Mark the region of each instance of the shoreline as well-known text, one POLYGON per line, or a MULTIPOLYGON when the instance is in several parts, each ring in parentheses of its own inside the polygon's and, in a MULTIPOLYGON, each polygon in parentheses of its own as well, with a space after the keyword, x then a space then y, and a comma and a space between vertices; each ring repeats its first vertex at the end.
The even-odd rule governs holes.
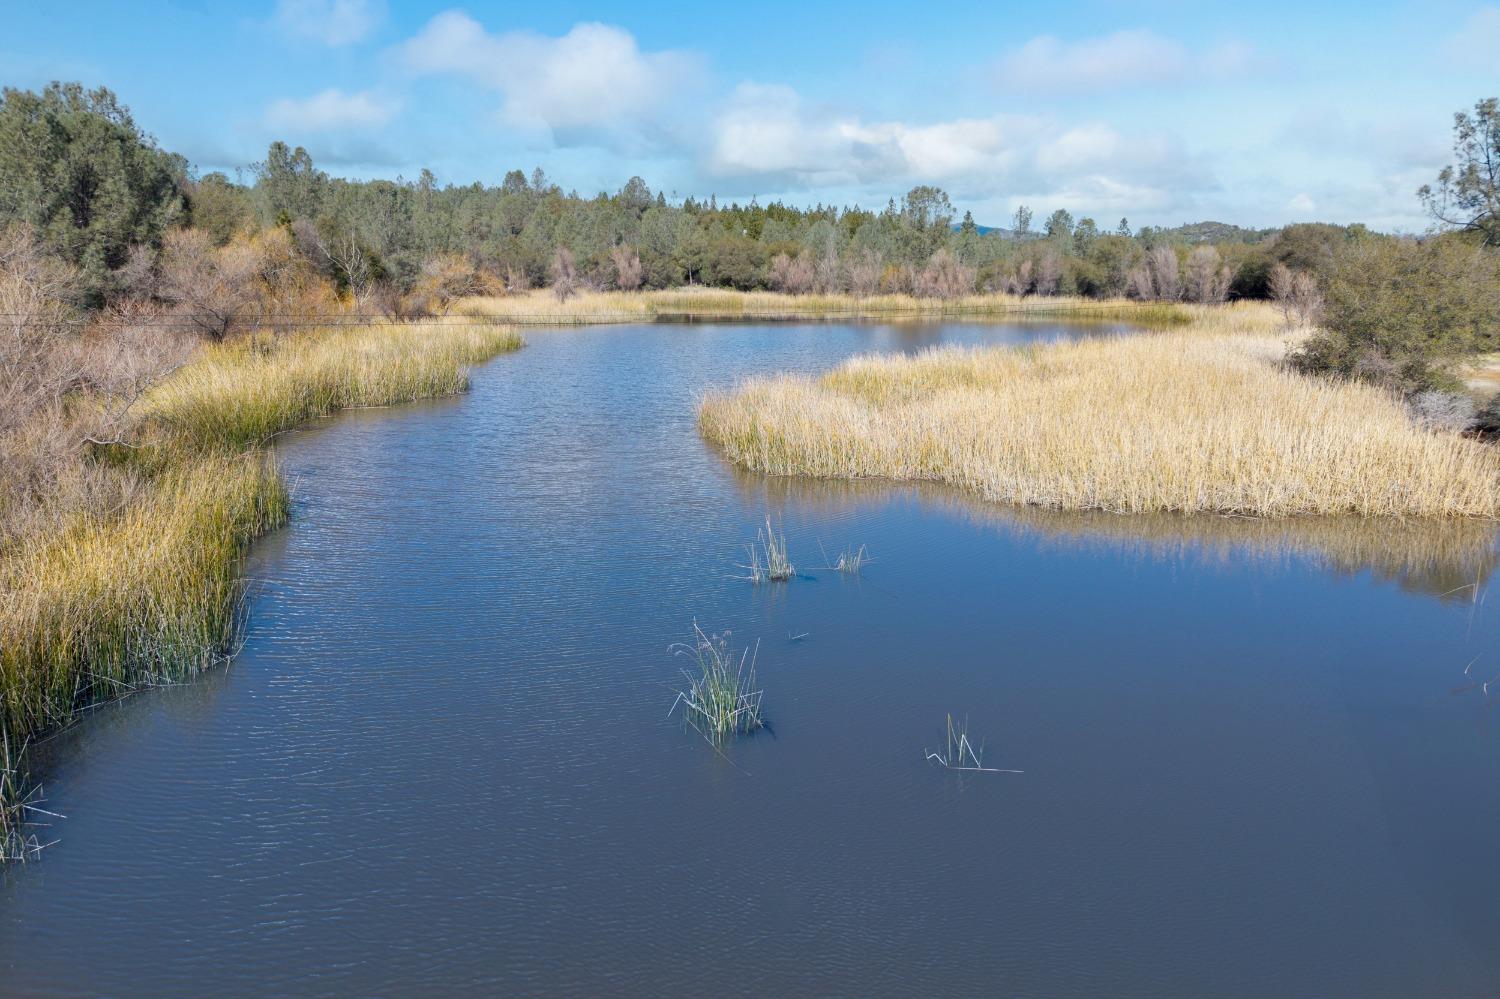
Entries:
POLYGON ((699 429, 733 464, 766 474, 835 479, 934 480, 960 486, 987 500, 1023 506, 1133 514, 1163 512, 1264 516, 1327 515, 1500 518, 1500 452, 1490 445, 1418 426, 1391 394, 1367 385, 1297 374, 1283 365, 1287 339, 1269 306, 1195 307, 1192 323, 1131 338, 1030 348, 941 349, 913 357, 858 357, 816 378, 784 375, 750 380, 729 391, 709 393, 699 407, 699 429))
MULTIPOLYGON (((508 326, 437 327, 412 324, 324 330, 267 341, 256 337, 199 347, 191 360, 143 397, 132 442, 98 449, 94 460, 118 479, 128 501, 110 512, 73 515, 39 536, 28 537, 0 557, 0 730, 17 757, 27 742, 65 729, 90 707, 150 686, 187 680, 222 661, 238 633, 243 583, 239 570, 250 542, 287 522, 290 500, 269 444, 276 435, 341 410, 406 403, 466 391, 470 366, 521 348, 522 338, 508 326)), ((20 762, 6 801, 0 801, 0 858, 27 851, 15 818, 31 789, 20 762)))

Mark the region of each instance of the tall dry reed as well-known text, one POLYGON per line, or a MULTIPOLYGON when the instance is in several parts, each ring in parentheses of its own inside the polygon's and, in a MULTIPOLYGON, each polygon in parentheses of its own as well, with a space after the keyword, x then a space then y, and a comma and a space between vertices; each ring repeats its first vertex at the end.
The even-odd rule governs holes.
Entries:
POLYGON ((533 324, 580 324, 708 319, 780 320, 909 319, 981 320, 1002 317, 1056 317, 1077 320, 1122 321, 1159 325, 1187 322, 1190 314, 1183 306, 1165 303, 1112 300, 1101 301, 1072 297, 1026 297, 998 294, 972 295, 946 299, 905 295, 856 296, 844 294, 789 294, 777 292, 745 292, 723 289, 691 288, 640 292, 585 292, 561 301, 550 292, 540 291, 503 296, 465 298, 451 306, 452 315, 533 324))
POLYGON ((702 400, 700 429, 736 463, 772 475, 945 481, 992 500, 1065 509, 1239 513, 1259 515, 1322 514, 1495 517, 1500 514, 1500 453, 1486 444, 1417 427, 1397 398, 1369 385, 1304 377, 1284 367, 1285 342, 1270 332, 1277 317, 1266 307, 1191 310, 1195 322, 1180 331, 1016 349, 939 349, 915 357, 874 355, 853 360, 819 378, 788 376, 756 379, 702 400))
POLYGON ((256 337, 204 347, 197 359, 151 392, 140 409, 147 422, 168 429, 175 441, 194 447, 238 450, 265 442, 275 434, 314 418, 349 408, 390 405, 464 391, 469 365, 520 346, 521 338, 510 328, 481 324, 457 326, 416 322, 395 326, 330 330, 301 336, 256 337))

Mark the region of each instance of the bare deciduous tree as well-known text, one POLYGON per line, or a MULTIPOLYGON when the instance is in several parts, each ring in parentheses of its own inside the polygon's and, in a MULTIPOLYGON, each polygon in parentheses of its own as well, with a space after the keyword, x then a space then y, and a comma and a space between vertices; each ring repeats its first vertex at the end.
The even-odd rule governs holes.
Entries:
POLYGON ((1191 301, 1208 304, 1219 303, 1225 300, 1232 275, 1228 267, 1224 265, 1218 250, 1211 246, 1203 245, 1193 249, 1188 257, 1184 282, 1184 296, 1191 301))
POLYGON ((1062 270, 1062 264, 1060 259, 1054 252, 1048 251, 1039 261, 1036 267, 1036 275, 1033 285, 1033 289, 1036 294, 1049 296, 1057 294, 1061 280, 1062 270))
POLYGON ((840 292, 843 286, 841 263, 837 253, 836 241, 830 237, 822 254, 817 261, 814 270, 813 287, 817 292, 827 294, 840 292))
POLYGON ((771 260, 769 278, 773 288, 791 294, 802 294, 811 290, 815 280, 814 265, 809 255, 805 251, 793 257, 784 253, 778 254, 771 260))
POLYGON ((260 268, 259 256, 248 241, 236 241, 220 249, 215 248, 207 235, 197 230, 174 230, 165 237, 160 262, 159 293, 164 300, 176 306, 178 317, 211 339, 220 340, 245 324, 253 314, 257 298, 256 282, 260 268))
POLYGON ((1171 246, 1155 246, 1147 255, 1145 267, 1149 280, 1150 293, 1140 297, 1166 301, 1176 301, 1182 297, 1182 284, 1177 253, 1171 246))
POLYGON ((878 292, 883 263, 879 254, 869 249, 864 249, 856 253, 848 265, 848 280, 850 293, 858 297, 867 297, 878 292))
POLYGON ((643 266, 636 250, 628 244, 622 244, 611 249, 610 258, 615 270, 615 284, 621 291, 634 291, 642 285, 644 278, 643 266))
POLYGON ((551 273, 553 281, 553 291, 559 301, 565 301, 577 292, 579 279, 573 254, 567 247, 560 247, 555 250, 551 265, 551 273))
POLYGON ((1001 280, 1001 289, 1004 293, 1017 296, 1024 296, 1030 293, 1033 287, 1033 265, 1031 259, 1027 258, 1020 261, 1014 270, 1005 273, 1001 280))
POLYGON ((1315 277, 1304 271, 1293 271, 1282 263, 1277 263, 1271 270, 1268 281, 1271 298, 1281 310, 1285 323, 1288 327, 1313 324, 1321 305, 1321 297, 1315 277))
POLYGON ((959 262, 947 249, 938 249, 918 276, 916 291, 921 296, 948 299, 958 298, 973 292, 975 281, 975 270, 959 262))

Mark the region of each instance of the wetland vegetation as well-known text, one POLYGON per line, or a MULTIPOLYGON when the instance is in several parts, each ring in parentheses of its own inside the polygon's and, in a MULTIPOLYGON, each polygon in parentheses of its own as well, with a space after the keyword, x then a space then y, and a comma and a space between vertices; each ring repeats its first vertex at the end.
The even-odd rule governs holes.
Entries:
MULTIPOLYGON (((182 159, 157 147, 110 92, 57 84, 40 92, 5 90, 0 130, 10 152, 0 179, 0 310, 6 323, 0 497, 0 724, 13 744, 62 726, 96 701, 195 674, 232 650, 238 618, 239 563, 250 540, 287 519, 287 493, 268 446, 280 432, 341 409, 387 405, 462 391, 470 365, 521 345, 513 325, 707 320, 1058 321, 1129 323, 1155 333, 1017 349, 950 349, 909 357, 860 357, 825 375, 760 378, 702 400, 700 429, 736 463, 769 474, 949 481, 996 502, 1086 511, 1493 518, 1500 509, 1495 447, 1455 432, 1480 423, 1483 407, 1460 393, 1464 369, 1493 345, 1498 279, 1483 217, 1460 233, 1411 242, 1352 228, 1297 226, 1263 234, 1220 227, 1217 242, 1191 244, 1168 229, 1102 228, 1059 209, 1035 232, 1024 209, 1009 230, 982 231, 937 188, 917 187, 882 211, 668 200, 635 177, 616 194, 587 200, 515 170, 496 188, 338 180, 317 169, 304 151, 275 143, 249 185, 191 173, 182 159), (38 192, 55 189, 93 200, 86 219, 38 192), (102 189, 87 178, 106 161, 119 176, 102 189)), ((783 581, 794 574, 783 539, 768 522, 751 553, 751 578, 783 581)), ((1460 127, 1493 135, 1494 102, 1481 102, 1460 127)), ((1427 199, 1438 202, 1475 182, 1460 171, 1427 199)), ((839 555, 841 570, 858 573, 863 549, 839 555)))
MULTIPOLYGON (((682 620, 685 603, 705 599, 711 583, 657 606, 651 590, 714 561, 702 553, 662 557, 693 531, 683 522, 727 508, 736 498, 756 512, 713 537, 743 540, 757 530, 745 570, 757 584, 798 579, 783 519, 786 510, 843 512, 869 491, 928 504, 872 543, 883 561, 864 580, 867 536, 823 554, 828 586, 738 586, 752 595, 759 626, 785 630, 790 648, 816 648, 825 630, 785 615, 806 605, 850 609, 854 600, 895 598, 880 578, 887 566, 943 561, 925 548, 929 533, 951 540, 950 570, 984 590, 999 563, 972 565, 964 546, 990 545, 1043 578, 1048 544, 1072 554, 1091 546, 1108 577, 1122 553, 1189 553, 1240 570, 1292 559, 1365 582, 1396 579, 1410 595, 1469 612, 1471 628, 1494 566, 1500 513, 1499 407, 1476 376, 1493 359, 1500 287, 1491 222, 1480 215, 1419 239, 1346 226, 1107 228, 1062 209, 1032 230, 1029 208, 1008 229, 983 230, 929 185, 876 210, 671 199, 636 178, 596 198, 565 192, 541 173, 512 172, 500 184, 441 187, 426 173, 412 183, 329 178, 303 149, 274 144, 246 183, 197 174, 143 133, 109 91, 7 89, 0 104, 0 861, 26 859, 40 847, 46 814, 23 749, 74 724, 87 710, 146 688, 173 686, 225 661, 239 649, 247 608, 244 563, 255 541, 293 514, 277 444, 290 430, 347 411, 462 394, 471 368, 522 347, 520 326, 554 351, 546 385, 505 384, 530 404, 515 410, 493 398, 446 469, 507 456, 482 482, 501 493, 513 467, 552 463, 521 483, 500 516, 472 482, 452 482, 469 504, 447 519, 529 523, 531 545, 499 529, 491 536, 439 538, 449 572, 472 598, 504 602, 467 576, 470 565, 516 560, 525 586, 569 560, 595 565, 557 523, 582 537, 633 512, 649 586, 596 566, 610 633, 682 620), (542 327, 629 325, 642 352, 613 359, 602 377, 563 345, 588 333, 542 327), (728 385, 649 324, 740 349, 728 385), (710 483, 711 500, 678 508, 660 501, 661 481, 710 483), (772 365, 761 326, 797 331, 802 351, 772 365), (605 426, 616 450, 604 458, 592 436, 605 426)), ((1027 647, 1032 663, 965 678, 988 727, 1010 698, 1035 696, 1014 680, 1051 652, 1025 636, 1028 613, 1062 645, 1077 631, 1070 611, 1030 607, 1024 583, 1008 593, 1017 610, 1003 636, 982 623, 1005 611, 957 588, 917 611, 864 608, 838 644, 861 653, 776 677, 776 719, 791 718, 789 743, 837 760, 843 747, 795 742, 822 725, 862 751, 865 718, 901 727, 913 699, 941 718, 943 702, 919 688, 960 686, 954 661, 979 662, 996 648, 1027 647), (921 677, 914 688, 866 677, 863 660, 899 650, 900 675, 921 677), (904 612, 918 642, 886 626, 904 612)), ((717 751, 767 727, 757 642, 733 644, 727 629, 670 648, 684 668, 669 712, 717 751)), ((529 647, 531 624, 553 611, 525 594, 508 594, 530 614, 487 632, 449 616, 446 594, 419 606, 466 641, 529 647)), ((369 515, 369 530, 387 532, 360 581, 385 593, 381 614, 401 616, 389 579, 412 575, 380 558, 403 549, 387 509, 369 515)), ((966 720, 949 714, 942 745, 924 759, 950 771, 992 772, 966 720)), ((1481 204, 1465 166, 1426 195, 1436 215, 1481 204)), ((496 717, 512 646, 502 645, 484 671, 464 675, 496 717)), ((419 683, 463 658, 440 632, 412 656, 427 672, 419 683)), ((471 717, 516 759, 531 721, 471 717)), ((586 707, 559 721, 561 757, 588 741, 586 707)), ((1500 118, 1492 101, 1460 127, 1492 137, 1500 118)), ((614 688, 633 717, 660 713, 614 688)), ((922 732, 909 733, 904 752, 919 769, 922 732)), ((1112 577, 1112 600, 1130 604, 1129 582, 1112 577)), ((550 670, 568 644, 533 653, 550 670)), ((743 740, 733 751, 765 754, 767 739, 743 740)))

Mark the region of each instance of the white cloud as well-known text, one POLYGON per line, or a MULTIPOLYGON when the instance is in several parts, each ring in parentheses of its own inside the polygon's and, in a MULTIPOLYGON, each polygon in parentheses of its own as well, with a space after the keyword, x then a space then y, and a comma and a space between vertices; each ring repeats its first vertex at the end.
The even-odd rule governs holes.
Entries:
POLYGON ((1496 51, 1500 49, 1500 5, 1480 7, 1468 18, 1461 29, 1449 38, 1446 47, 1448 55, 1476 65, 1488 68, 1493 67, 1496 51))
POLYGON ((503 96, 502 121, 519 128, 545 128, 554 131, 612 129, 652 118, 663 107, 678 100, 686 84, 698 74, 697 59, 681 52, 642 53, 633 36, 623 29, 596 23, 577 24, 565 35, 555 38, 522 31, 491 33, 462 11, 447 11, 435 17, 400 50, 404 64, 418 74, 458 74, 497 91, 503 96))
POLYGON ((1125 136, 1106 124, 1090 123, 1070 127, 1036 116, 1002 115, 924 123, 867 120, 806 103, 788 86, 741 85, 715 119, 703 160, 706 173, 745 188, 789 190, 828 187, 888 193, 910 183, 936 183, 969 200, 1023 195, 1090 211, 1141 211, 1183 204, 1194 193, 1216 186, 1211 174, 1167 135, 1148 133, 1125 136))
POLYGON ((1300 215, 1306 216, 1316 211, 1317 204, 1306 192, 1295 195, 1287 204, 1287 208, 1291 211, 1300 215))
POLYGON ((999 84, 1010 89, 1049 93, 1076 93, 1165 84, 1192 78, 1225 78, 1239 75, 1250 69, 1257 60, 1252 49, 1243 43, 1227 41, 1197 55, 1176 41, 1145 30, 1124 30, 1105 36, 1067 43, 1051 35, 1038 36, 1001 58, 994 69, 999 84))
POLYGON ((285 99, 274 102, 266 111, 265 122, 270 127, 299 133, 378 128, 390 121, 398 109, 393 103, 381 99, 369 91, 347 94, 337 89, 329 89, 306 99, 285 99))
POLYGON ((335 46, 352 44, 368 37, 385 18, 386 10, 384 0, 277 0, 276 22, 290 34, 335 46))

